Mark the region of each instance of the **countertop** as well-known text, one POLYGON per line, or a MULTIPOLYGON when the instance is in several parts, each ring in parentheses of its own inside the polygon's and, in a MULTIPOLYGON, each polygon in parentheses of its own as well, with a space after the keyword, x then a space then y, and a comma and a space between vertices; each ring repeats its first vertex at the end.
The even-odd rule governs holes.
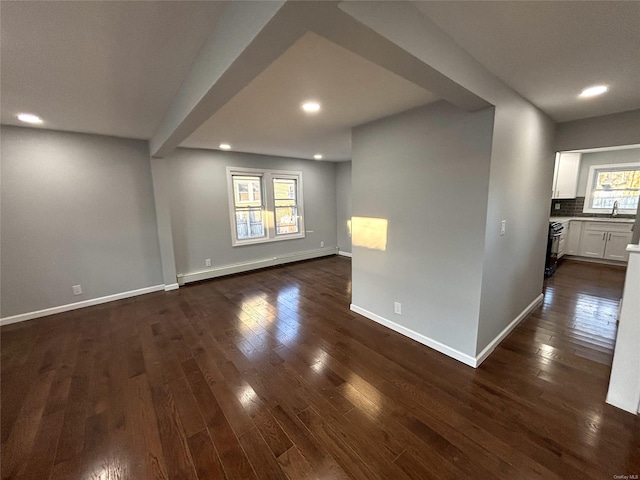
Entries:
POLYGON ((610 222, 619 223, 634 223, 636 219, 630 218, 618 218, 588 217, 555 217, 551 216, 549 220, 555 222, 564 223, 568 221, 582 221, 601 222, 612 223, 610 222))

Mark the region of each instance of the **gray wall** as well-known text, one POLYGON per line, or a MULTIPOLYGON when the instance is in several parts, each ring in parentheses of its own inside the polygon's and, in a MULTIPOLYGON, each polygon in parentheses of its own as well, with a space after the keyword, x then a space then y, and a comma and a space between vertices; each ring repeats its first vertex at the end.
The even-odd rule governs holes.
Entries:
POLYGON ((350 253, 352 252, 351 237, 348 224, 351 218, 352 203, 351 198, 351 176, 352 166, 350 161, 348 162, 341 162, 336 164, 336 192, 337 214, 337 243, 340 251, 350 253))
MULTIPOLYGON (((417 11, 416 6, 408 2, 346 2, 340 6, 362 22, 394 43, 461 86, 495 106, 495 119, 491 157, 491 178, 486 213, 486 233, 482 287, 482 302, 476 351, 480 351, 541 293, 542 287, 549 205, 548 193, 551 189, 553 170, 553 122, 543 113, 524 99, 489 71, 435 24, 417 11), (500 223, 504 218, 507 222, 507 234, 499 237, 500 223)), ((625 139, 640 136, 640 128, 633 132, 625 127, 625 139)))
POLYGON ((578 181, 577 196, 582 197, 586 196, 586 189, 590 167, 594 165, 602 165, 624 163, 636 163, 640 162, 640 148, 634 149, 615 150, 589 153, 583 153, 581 157, 580 170, 578 181))
POLYGON ((561 123, 557 125, 554 144, 556 151, 562 151, 605 147, 625 145, 640 145, 640 109, 626 112, 561 123))
POLYGON ((171 289, 177 287, 177 276, 173 243, 170 206, 169 202, 171 187, 171 182, 168 165, 166 158, 158 158, 152 157, 150 160, 153 185, 156 219, 158 227, 158 233, 160 253, 162 266, 163 280, 165 287, 171 289))
POLYGON ((335 165, 331 163, 230 152, 181 148, 176 150, 167 158, 171 182, 170 205, 176 268, 178 274, 192 273, 218 267, 267 259, 274 256, 320 249, 320 242, 325 241, 325 248, 337 246, 336 215, 335 165), (251 245, 232 247, 228 202, 226 166, 302 171, 306 238, 251 245), (212 259, 212 267, 205 267, 206 258, 212 259))
POLYGON ((147 142, 102 136, 3 126, 1 136, 2 172, 1 207, 2 234, 1 255, 2 288, 1 292, 2 316, 6 317, 161 284, 162 279, 147 142), (72 285, 81 284, 84 294, 77 296, 72 295, 72 285))
POLYGON ((527 102, 513 96, 503 96, 496 107, 487 216, 480 315, 476 355, 492 341, 542 293, 545 255, 547 242, 549 207, 550 203, 549 194, 552 185, 554 161, 553 140, 554 124, 548 117, 527 102), (500 236, 501 220, 506 220, 506 231, 504 236, 500 236))
POLYGON ((444 101, 407 112, 353 129, 352 143, 352 216, 388 219, 388 235, 386 252, 353 245, 353 304, 471 356, 475 355, 478 314, 480 299, 493 119, 493 108, 474 113, 463 112, 444 101), (402 302, 402 316, 394 315, 394 301, 402 302))

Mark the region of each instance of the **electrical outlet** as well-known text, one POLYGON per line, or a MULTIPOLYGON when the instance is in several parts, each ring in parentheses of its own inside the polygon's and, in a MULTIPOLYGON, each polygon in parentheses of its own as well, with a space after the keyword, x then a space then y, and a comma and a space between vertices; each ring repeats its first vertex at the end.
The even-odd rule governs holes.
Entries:
POLYGON ((210 267, 211 267, 212 263, 211 265, 211 259, 205 259, 205 266, 210 267))
POLYGON ((506 231, 506 220, 502 220, 501 223, 501 225, 500 236, 504 236, 506 231))
POLYGON ((401 315, 401 303, 399 302, 394 302, 394 313, 400 315, 401 315))
POLYGON ((82 294, 82 290, 81 285, 75 285, 71 288, 73 289, 73 294, 76 295, 80 295, 82 294))
POLYGON ((320 242, 320 247, 324 247, 325 242, 323 241, 320 242))

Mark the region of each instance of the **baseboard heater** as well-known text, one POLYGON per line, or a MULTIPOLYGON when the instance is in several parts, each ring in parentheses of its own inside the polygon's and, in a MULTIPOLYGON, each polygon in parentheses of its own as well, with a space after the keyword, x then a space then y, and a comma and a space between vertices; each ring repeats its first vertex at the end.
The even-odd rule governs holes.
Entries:
POLYGON ((177 275, 178 283, 181 286, 188 283, 210 279, 228 275, 250 271, 284 264, 294 262, 334 255, 338 254, 338 248, 334 247, 279 255, 264 259, 228 265, 205 270, 177 275))

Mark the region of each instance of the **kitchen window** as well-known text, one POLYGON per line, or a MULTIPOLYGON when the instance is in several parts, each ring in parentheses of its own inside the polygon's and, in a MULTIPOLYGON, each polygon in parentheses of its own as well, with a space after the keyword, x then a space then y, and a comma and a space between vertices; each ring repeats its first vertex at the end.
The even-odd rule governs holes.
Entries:
POLYGON ((640 163, 628 163, 626 164, 596 165, 590 167, 583 213, 611 213, 614 207, 614 203, 617 202, 618 213, 625 214, 636 214, 640 193, 640 163))
POLYGON ((301 172, 227 167, 228 188, 232 237, 232 245, 237 246, 305 237, 302 201, 302 176, 301 172))

